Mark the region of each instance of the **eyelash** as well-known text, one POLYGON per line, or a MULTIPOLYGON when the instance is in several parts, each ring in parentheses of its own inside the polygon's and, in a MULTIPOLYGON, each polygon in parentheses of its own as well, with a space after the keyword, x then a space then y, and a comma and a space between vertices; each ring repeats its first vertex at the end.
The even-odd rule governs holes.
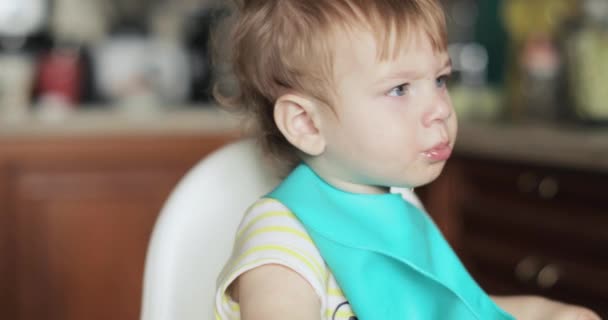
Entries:
POLYGON ((442 75, 437 78, 436 80, 438 83, 438 87, 446 87, 451 77, 451 73, 447 73, 447 74, 442 75), (439 85, 439 82, 441 82, 441 85, 439 85))
POLYGON ((404 96, 406 92, 409 85, 408 83, 403 83, 405 84, 402 84, 392 88, 387 94, 388 96, 397 97, 404 96), (394 94, 395 91, 398 89, 404 93, 401 94, 394 94))
MULTIPOLYGON (((389 96, 398 96, 396 97, 404 96, 407 91, 407 90, 410 85, 409 83, 404 83, 399 85, 392 88, 387 94, 389 96), (400 94, 395 94, 393 93, 397 90, 404 92, 400 94)), ((445 88, 451 76, 451 72, 440 76, 435 80, 438 88, 445 88)))

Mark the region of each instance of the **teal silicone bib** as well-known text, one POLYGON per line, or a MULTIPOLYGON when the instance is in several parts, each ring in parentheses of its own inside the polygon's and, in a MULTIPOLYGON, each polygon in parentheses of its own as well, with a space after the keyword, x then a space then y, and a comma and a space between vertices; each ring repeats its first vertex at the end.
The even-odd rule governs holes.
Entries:
POLYGON ((400 194, 354 194, 339 190, 328 184, 306 165, 300 165, 275 189, 267 196, 280 201, 295 214, 307 230, 349 301, 359 320, 394 320, 399 319, 436 320, 510 320, 515 319, 498 307, 470 276, 439 230, 427 214, 403 199, 400 194))

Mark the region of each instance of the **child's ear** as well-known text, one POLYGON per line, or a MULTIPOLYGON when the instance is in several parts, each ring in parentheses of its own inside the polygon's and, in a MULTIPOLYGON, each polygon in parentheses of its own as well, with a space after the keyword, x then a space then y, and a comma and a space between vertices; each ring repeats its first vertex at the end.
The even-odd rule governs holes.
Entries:
POLYGON ((320 130, 321 114, 320 105, 312 100, 292 93, 283 95, 277 99, 274 108, 274 119, 278 128, 289 142, 298 149, 307 154, 313 156, 319 155, 324 151, 326 144, 325 140, 320 130))

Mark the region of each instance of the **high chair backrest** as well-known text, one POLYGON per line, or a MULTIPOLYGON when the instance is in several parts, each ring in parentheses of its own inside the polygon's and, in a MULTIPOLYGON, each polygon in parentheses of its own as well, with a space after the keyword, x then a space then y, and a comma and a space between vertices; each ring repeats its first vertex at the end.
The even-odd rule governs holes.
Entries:
MULTIPOLYGON (((244 140, 225 146, 208 156, 187 173, 171 194, 160 214, 155 226, 149 245, 145 265, 141 320, 213 320, 213 305, 216 280, 232 249, 235 231, 246 209, 258 198, 269 192, 279 181, 278 174, 264 158, 260 149, 253 140, 244 140)), ((397 189, 405 198, 420 206, 420 202, 409 189, 397 189)))
POLYGON ((257 198, 270 191, 279 181, 269 164, 265 162, 260 150, 253 140, 243 140, 224 147, 208 156, 187 173, 171 194, 160 214, 155 226, 148 249, 145 266, 143 297, 141 315, 142 320, 202 320, 213 319, 212 305, 216 278, 231 252, 234 234, 243 213, 257 198))

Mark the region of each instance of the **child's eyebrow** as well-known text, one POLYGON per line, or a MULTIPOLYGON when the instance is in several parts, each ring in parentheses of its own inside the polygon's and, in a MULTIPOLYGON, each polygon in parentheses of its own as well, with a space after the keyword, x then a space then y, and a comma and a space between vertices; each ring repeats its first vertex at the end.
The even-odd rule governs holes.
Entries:
MULTIPOLYGON (((416 78, 420 76, 420 71, 414 70, 397 70, 397 71, 389 73, 381 77, 375 84, 382 84, 392 80, 399 79, 412 79, 416 78)), ((450 57, 447 57, 442 65, 443 66, 437 70, 441 71, 452 68, 452 61, 450 57)))
POLYGON ((380 84, 391 80, 400 79, 410 79, 418 77, 419 73, 419 72, 412 70, 400 70, 398 71, 392 72, 384 76, 376 83, 380 84))

